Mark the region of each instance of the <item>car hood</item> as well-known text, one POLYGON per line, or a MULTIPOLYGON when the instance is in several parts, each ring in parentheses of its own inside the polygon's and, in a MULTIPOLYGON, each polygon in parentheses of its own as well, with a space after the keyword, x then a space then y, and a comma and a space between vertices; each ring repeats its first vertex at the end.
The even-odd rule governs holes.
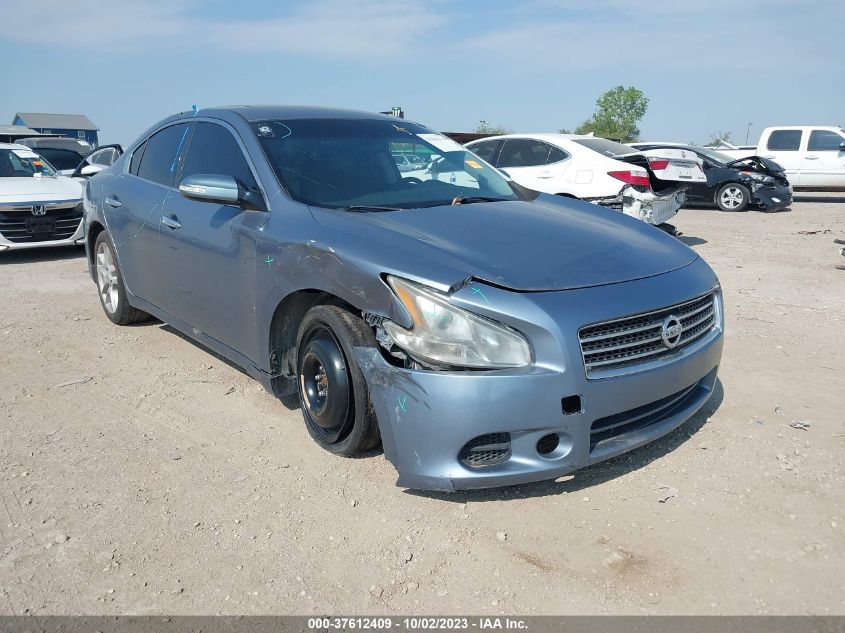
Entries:
POLYGON ((82 186, 79 182, 66 177, 22 177, 0 178, 0 203, 25 202, 48 202, 64 200, 81 200, 83 193, 82 186))
POLYGON ((741 159, 735 160, 727 164, 728 167, 739 168, 743 168, 764 174, 782 176, 784 173, 784 168, 778 163, 770 159, 759 156, 750 156, 741 159))
MULTIPOLYGON (((469 204, 387 212, 351 212, 311 208, 316 221, 343 232, 345 237, 364 244, 378 243, 384 260, 397 259, 402 262, 397 268, 448 286, 470 278, 516 291, 547 291, 579 288, 623 282, 662 274, 690 264, 698 257, 692 250, 660 230, 611 210, 584 202, 543 195, 536 200, 469 204), (440 277, 449 274, 450 278, 432 278, 435 270, 440 277)), ((371 252, 370 259, 379 262, 379 257, 371 252)))

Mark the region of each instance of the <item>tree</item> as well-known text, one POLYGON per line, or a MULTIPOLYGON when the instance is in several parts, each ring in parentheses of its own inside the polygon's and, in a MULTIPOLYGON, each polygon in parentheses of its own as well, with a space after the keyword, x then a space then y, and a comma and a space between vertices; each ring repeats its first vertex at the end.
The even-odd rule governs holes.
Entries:
POLYGON ((482 119, 473 131, 474 133, 481 134, 498 135, 511 133, 511 130, 501 126, 492 125, 482 119))
POLYGON ((560 134, 572 134, 572 133, 569 129, 565 128, 562 128, 558 130, 559 135, 560 134))
POLYGON ((715 147, 720 145, 720 141, 730 142, 731 136, 731 131, 718 131, 718 130, 710 134, 710 137, 708 141, 704 146, 707 147, 715 147))
POLYGON ((581 124, 576 130, 576 134, 587 134, 591 132, 597 136, 629 142, 637 140, 639 136, 639 130, 637 124, 643 117, 647 109, 649 100, 642 91, 632 86, 628 87, 619 85, 602 94, 596 101, 597 108, 592 117, 581 124))

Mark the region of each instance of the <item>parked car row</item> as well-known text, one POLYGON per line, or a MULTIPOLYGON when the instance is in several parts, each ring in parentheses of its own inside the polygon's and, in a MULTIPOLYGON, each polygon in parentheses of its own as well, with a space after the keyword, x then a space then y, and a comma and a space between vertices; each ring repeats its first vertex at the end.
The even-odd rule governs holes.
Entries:
MULTIPOLYGON (((52 150, 59 151, 56 141, 68 140, 75 144, 82 142, 71 139, 58 139, 50 138, 50 147, 32 147, 22 144, 0 144, 0 251, 18 249, 82 244, 85 238, 82 228, 82 182, 111 164, 123 153, 119 145, 102 146, 79 157, 73 169, 57 170, 45 157, 52 150)), ((75 150, 62 150, 75 155, 75 150)), ((58 159, 65 160, 62 154, 58 159)))
MULTIPOLYGON (((703 407, 714 390, 722 349, 723 309, 719 282, 710 267, 682 242, 616 210, 523 186, 504 175, 509 138, 496 139, 484 158, 439 133, 411 121, 362 112, 304 107, 231 107, 177 114, 150 127, 116 162, 85 182, 84 230, 89 268, 105 315, 118 326, 156 317, 242 368, 278 398, 297 397, 308 433, 324 449, 340 455, 357 455, 380 444, 399 474, 398 486, 449 491, 551 479, 633 449, 675 429, 703 407), (402 170, 396 158, 431 156, 423 169, 402 170)), ((591 173, 568 172, 550 139, 534 139, 546 143, 530 161, 572 187, 613 180, 618 191, 582 196, 618 199, 623 210, 630 209, 629 197, 659 215, 658 204, 675 205, 683 177, 696 175, 697 162, 683 157, 662 158, 581 139, 567 153, 593 152, 591 173)))
POLYGON ((467 143, 467 147, 525 187, 546 193, 577 198, 618 209, 649 224, 662 225, 672 218, 684 203, 687 184, 706 181, 701 161, 697 156, 674 149, 667 149, 655 152, 643 151, 606 139, 587 136, 551 134, 497 136, 467 143))

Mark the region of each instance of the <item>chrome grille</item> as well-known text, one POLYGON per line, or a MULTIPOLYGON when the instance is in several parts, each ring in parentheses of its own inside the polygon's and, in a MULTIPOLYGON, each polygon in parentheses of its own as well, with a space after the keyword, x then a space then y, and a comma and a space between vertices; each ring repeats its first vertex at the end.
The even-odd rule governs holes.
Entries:
POLYGON ((712 330, 716 322, 715 292, 693 300, 651 312, 583 327, 578 333, 583 359, 588 377, 598 377, 605 372, 648 362, 673 354, 700 339, 712 330), (670 349, 663 341, 662 332, 664 320, 671 315, 677 317, 682 327, 679 343, 670 349))
POLYGON ((64 201, 53 203, 41 203, 44 207, 44 215, 34 216, 31 211, 32 205, 0 205, 0 235, 12 242, 20 243, 25 242, 59 241, 72 237, 79 227, 83 214, 82 204, 77 201, 64 201))

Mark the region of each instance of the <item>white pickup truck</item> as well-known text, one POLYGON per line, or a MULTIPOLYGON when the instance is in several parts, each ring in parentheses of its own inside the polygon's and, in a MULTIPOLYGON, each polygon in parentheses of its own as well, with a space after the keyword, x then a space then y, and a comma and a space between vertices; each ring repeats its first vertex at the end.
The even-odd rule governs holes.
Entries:
POLYGON ((773 160, 783 167, 787 178, 794 189, 817 190, 845 190, 845 129, 837 126, 779 126, 765 128, 756 147, 736 147, 726 143, 716 148, 719 152, 738 159, 754 155, 773 160))

